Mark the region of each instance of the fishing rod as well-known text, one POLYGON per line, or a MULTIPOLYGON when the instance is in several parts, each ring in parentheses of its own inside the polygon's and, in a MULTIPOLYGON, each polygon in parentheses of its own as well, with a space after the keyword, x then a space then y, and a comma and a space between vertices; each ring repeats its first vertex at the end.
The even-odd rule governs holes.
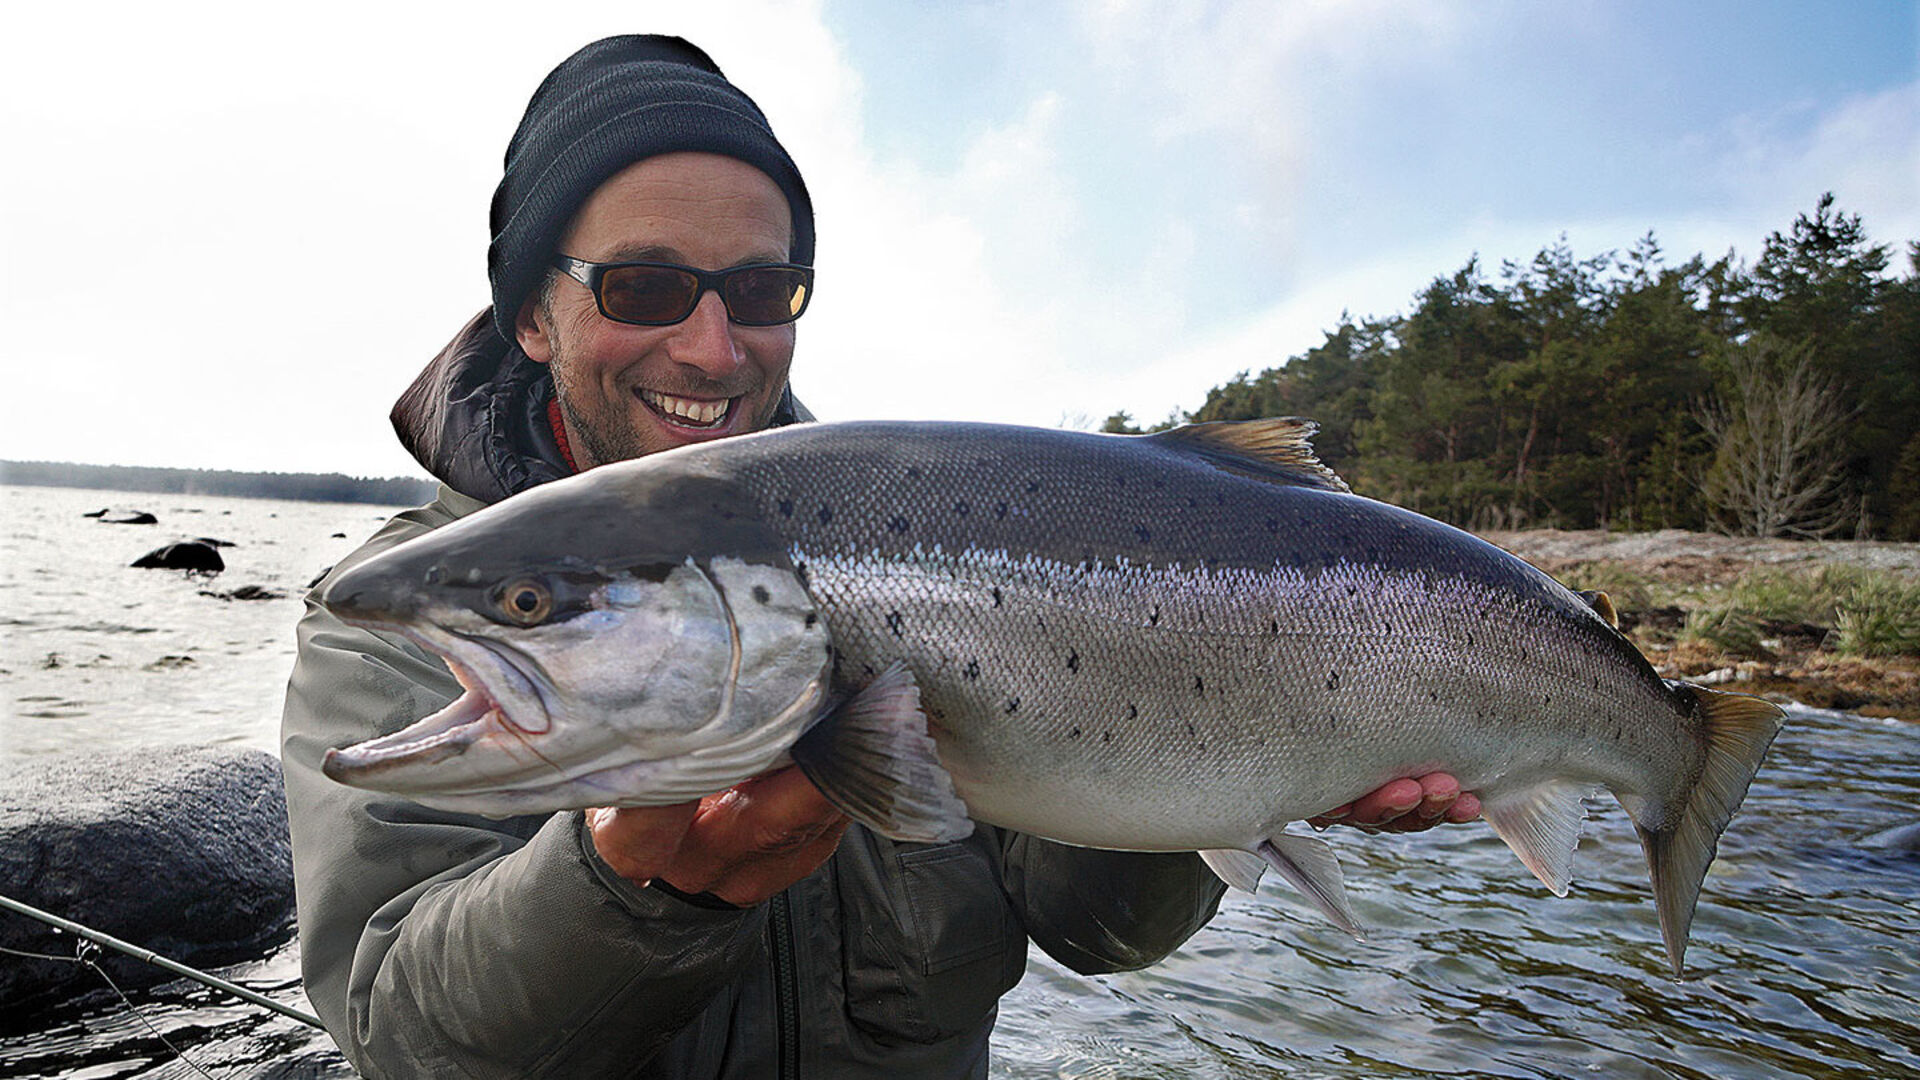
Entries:
POLYGON ((315 1016, 218 977, 197 970, 141 947, 129 943, 0 894, 0 907, 35 919, 55 928, 107 947, 261 1006, 316 1028, 323 1028, 322 1022, 315 1016))

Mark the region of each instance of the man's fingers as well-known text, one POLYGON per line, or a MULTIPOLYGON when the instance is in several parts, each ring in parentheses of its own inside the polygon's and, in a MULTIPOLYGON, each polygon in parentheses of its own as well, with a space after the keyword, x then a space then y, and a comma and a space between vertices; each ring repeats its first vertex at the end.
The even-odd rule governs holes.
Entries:
POLYGON ((1479 816, 1481 808, 1476 796, 1461 791, 1458 779, 1447 773, 1435 772, 1420 777, 1395 780, 1351 803, 1310 819, 1309 823, 1321 829, 1335 823, 1348 824, 1368 832, 1411 832, 1424 830, 1443 821, 1460 822, 1471 821, 1479 816))
POLYGON ((754 778, 703 802, 667 881, 686 892, 711 892, 733 903, 754 903, 809 872, 831 853, 850 820, 824 798, 796 767, 754 778))
POLYGON ((700 808, 701 803, 690 802, 668 806, 650 807, 597 808, 586 811, 590 834, 599 855, 617 874, 641 884, 665 871, 672 865, 700 808))

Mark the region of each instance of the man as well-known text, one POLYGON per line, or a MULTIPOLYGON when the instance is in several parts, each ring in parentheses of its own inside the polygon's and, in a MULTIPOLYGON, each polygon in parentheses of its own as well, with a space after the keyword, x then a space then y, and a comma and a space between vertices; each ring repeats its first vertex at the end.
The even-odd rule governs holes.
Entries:
MULTIPOLYGON (((765 775, 694 804, 489 822, 333 784, 319 772, 324 750, 399 728, 459 695, 446 667, 401 638, 348 627, 310 602, 287 699, 283 743, 307 995, 352 1063, 367 1076, 983 1076, 996 1002, 1023 974, 1028 939, 1080 972, 1144 967, 1176 948, 1213 915, 1223 887, 1195 856, 1074 849, 984 826, 954 845, 899 845, 849 824, 796 769, 765 775)), ((469 323, 403 396, 393 415, 401 440, 445 485, 435 502, 396 518, 342 567, 507 496, 569 473, 687 443, 810 419, 787 388, 797 319, 811 290, 813 211, 803 181, 756 107, 695 47, 674 38, 624 37, 595 42, 563 63, 538 89, 510 146, 492 212, 492 309, 469 323)), ((1449 777, 1399 781, 1338 814, 1366 827, 1412 828, 1478 813, 1449 777)))

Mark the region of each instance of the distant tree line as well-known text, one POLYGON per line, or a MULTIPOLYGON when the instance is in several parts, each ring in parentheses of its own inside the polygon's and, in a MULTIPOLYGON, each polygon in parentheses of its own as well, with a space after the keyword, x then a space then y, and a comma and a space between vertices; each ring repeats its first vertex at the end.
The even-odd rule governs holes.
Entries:
POLYGON ((68 463, 0 461, 0 483, 30 486, 49 486, 141 492, 193 494, 395 505, 421 504, 431 499, 438 488, 434 482, 411 478, 363 478, 337 474, 265 473, 136 466, 108 466, 68 463))
MULTIPOLYGON (((1908 244, 1905 276, 1890 276, 1891 248, 1870 242, 1859 215, 1839 212, 1830 193, 1786 231, 1769 234, 1754 264, 1698 256, 1670 266, 1651 232, 1627 253, 1578 258, 1561 238, 1526 265, 1507 263, 1491 275, 1476 257, 1419 292, 1411 315, 1342 320, 1321 345, 1281 365, 1215 387, 1188 420, 1222 420, 1296 414, 1318 420, 1317 453, 1360 491, 1471 528, 1714 528, 1735 533, 1920 540, 1920 241, 1908 244)), ((1139 431, 1125 412, 1107 419, 1106 431, 1139 431)))

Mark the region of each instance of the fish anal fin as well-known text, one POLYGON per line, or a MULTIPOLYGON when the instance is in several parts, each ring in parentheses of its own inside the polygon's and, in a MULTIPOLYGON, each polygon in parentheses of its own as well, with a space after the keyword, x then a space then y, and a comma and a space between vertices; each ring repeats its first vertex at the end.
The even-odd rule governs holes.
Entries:
POLYGON ((1760 698, 1670 681, 1670 687, 1692 696, 1704 735, 1706 756, 1698 778, 1680 806, 1658 807, 1637 799, 1620 801, 1634 817, 1648 862, 1667 953, 1675 976, 1681 976, 1690 927, 1702 882, 1717 850, 1718 839, 1742 801, 1786 715, 1777 705, 1760 698))
POLYGON ((1365 936, 1348 902, 1342 874, 1332 847, 1315 838, 1282 833, 1259 845, 1258 852, 1280 875, 1297 889, 1338 928, 1363 941, 1365 936))
POLYGON ((1526 788, 1482 797, 1482 815, 1531 872, 1557 896, 1566 896, 1571 879, 1571 863, 1586 814, 1583 799, 1595 789, 1592 785, 1568 780, 1551 780, 1526 788))
POLYGON ((1209 868, 1229 886, 1250 893, 1255 892, 1268 864, 1261 855, 1248 851, 1233 849, 1210 849, 1198 853, 1209 868))
POLYGON ((1345 481, 1316 458, 1311 446, 1311 437, 1317 430, 1316 422, 1293 416, 1239 421, 1217 421, 1187 424, 1145 437, 1196 455, 1220 470, 1271 482, 1343 492, 1351 491, 1345 481))
POLYGON ((920 703, 918 686, 910 670, 897 662, 857 693, 831 709, 793 745, 790 756, 826 798, 851 817, 872 830, 895 840, 930 843, 962 839, 973 832, 973 824, 948 772, 941 764, 920 703))

